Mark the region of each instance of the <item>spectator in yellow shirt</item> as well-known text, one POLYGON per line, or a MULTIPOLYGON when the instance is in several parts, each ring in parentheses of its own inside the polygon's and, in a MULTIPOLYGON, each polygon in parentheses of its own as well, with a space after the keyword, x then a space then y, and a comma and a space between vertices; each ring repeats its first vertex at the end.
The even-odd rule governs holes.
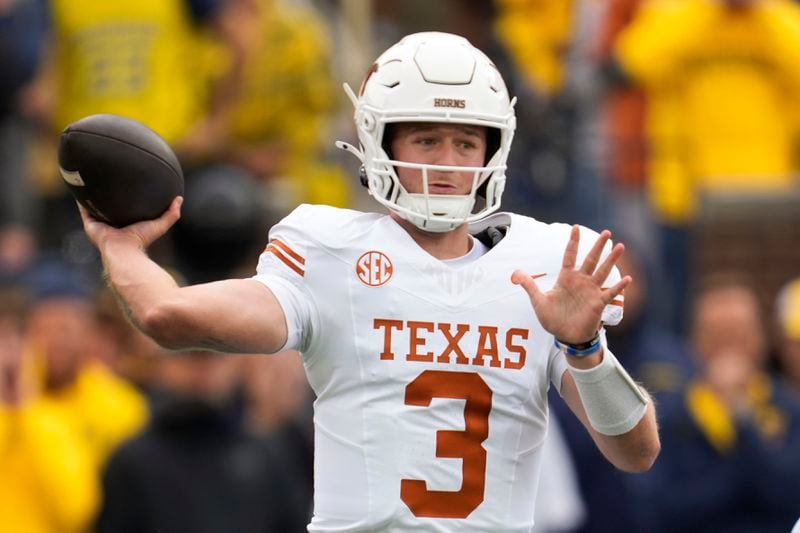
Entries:
POLYGON ((690 258, 688 226, 694 221, 703 197, 722 194, 746 197, 754 194, 780 196, 797 189, 799 127, 796 113, 800 91, 800 8, 789 0, 654 0, 643 4, 628 28, 618 36, 613 57, 619 73, 628 80, 644 88, 648 99, 646 126, 649 140, 647 169, 650 206, 661 230, 662 262, 667 265, 662 301, 672 301, 669 322, 680 331, 685 320, 690 258))
POLYGON ((146 401, 134 388, 99 362, 90 358, 91 340, 94 330, 95 314, 87 293, 63 264, 48 261, 39 263, 33 270, 30 279, 32 293, 26 339, 26 350, 36 365, 41 377, 41 395, 53 404, 82 436, 90 452, 94 467, 99 472, 108 456, 120 442, 139 430, 147 420, 148 412, 146 401))
POLYGON ((278 205, 268 206, 280 211, 293 208, 298 202, 321 203, 343 207, 349 204, 349 179, 338 165, 331 161, 332 146, 328 141, 340 91, 333 79, 330 52, 332 45, 327 23, 312 6, 289 5, 273 0, 230 0, 240 18, 238 29, 248 50, 239 88, 231 106, 226 160, 244 168, 272 189, 271 195, 278 205))
POLYGON ((798 123, 793 113, 800 90, 800 9, 788 0, 657 0, 644 4, 631 25, 618 39, 615 58, 625 75, 647 90, 651 106, 648 121, 651 144, 650 177, 652 202, 662 220, 676 224, 688 220, 697 209, 698 191, 755 191, 780 192, 796 186, 798 123))
POLYGON ((24 326, 25 320, 24 295, 19 288, 2 287, 0 291, 0 480, 0 532, 48 533, 72 533, 86 531, 98 508, 100 497, 99 477, 85 438, 60 406, 53 402, 37 395, 37 386, 30 367, 23 358, 24 326))
POLYGON ((567 75, 566 57, 572 37, 574 0, 496 0, 498 14, 494 24, 497 35, 513 59, 516 67, 527 80, 529 85, 538 89, 547 96, 558 94, 564 86, 567 75))
POLYGON ((228 20, 227 2, 220 0, 139 0, 135 2, 120 0, 50 0, 52 36, 49 57, 38 77, 39 106, 33 111, 47 127, 47 132, 38 143, 32 158, 39 191, 45 200, 42 212, 40 243, 44 248, 60 248, 65 234, 79 225, 74 205, 55 169, 55 137, 67 124, 91 114, 110 113, 124 115, 147 124, 173 146, 185 167, 203 162, 216 152, 222 132, 222 117, 239 75, 245 48, 237 41, 236 29, 228 20), (213 84, 203 57, 203 39, 205 28, 212 28, 231 59, 225 72, 216 76, 213 84))

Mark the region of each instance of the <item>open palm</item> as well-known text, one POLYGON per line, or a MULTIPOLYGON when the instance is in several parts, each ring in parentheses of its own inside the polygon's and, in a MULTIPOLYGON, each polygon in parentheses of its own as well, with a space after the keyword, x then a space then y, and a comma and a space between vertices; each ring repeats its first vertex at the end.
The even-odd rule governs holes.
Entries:
POLYGON ((579 344, 592 339, 601 325, 602 315, 605 306, 611 303, 632 281, 630 276, 626 276, 611 288, 603 288, 602 285, 624 251, 624 245, 616 244, 607 258, 598 266, 604 246, 612 234, 606 230, 602 232, 579 268, 576 266, 580 234, 579 225, 572 228, 558 277, 552 289, 546 292, 541 291, 532 277, 524 270, 516 270, 512 276, 512 282, 522 286, 529 296, 535 313, 543 327, 560 341, 572 344, 579 344))

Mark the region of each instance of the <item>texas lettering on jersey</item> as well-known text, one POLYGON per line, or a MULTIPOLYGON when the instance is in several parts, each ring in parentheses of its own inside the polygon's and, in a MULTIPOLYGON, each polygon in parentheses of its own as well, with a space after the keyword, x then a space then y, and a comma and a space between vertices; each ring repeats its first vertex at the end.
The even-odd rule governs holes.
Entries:
POLYGON ((499 326, 442 323, 421 321, 374 318, 373 328, 383 332, 383 349, 379 356, 380 360, 395 360, 396 355, 392 345, 401 337, 400 344, 408 347, 401 356, 408 362, 451 364, 470 366, 485 366, 517 370, 524 368, 528 350, 519 342, 529 339, 530 331, 524 328, 510 328, 501 330, 499 326), (445 348, 437 354, 425 347, 429 340, 426 335, 437 336, 446 343, 445 348), (478 334, 477 342, 468 346, 462 344, 465 335, 476 330, 478 334), (508 355, 503 356, 500 350, 501 342, 508 355))

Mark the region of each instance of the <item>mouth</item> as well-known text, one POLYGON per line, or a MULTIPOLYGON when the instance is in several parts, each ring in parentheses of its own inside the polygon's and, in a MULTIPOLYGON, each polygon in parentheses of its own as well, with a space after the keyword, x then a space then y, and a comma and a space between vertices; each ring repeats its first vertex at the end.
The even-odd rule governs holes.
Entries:
POLYGON ((454 194, 458 191, 455 185, 449 183, 439 182, 436 183, 430 183, 428 186, 428 190, 430 194, 454 194))

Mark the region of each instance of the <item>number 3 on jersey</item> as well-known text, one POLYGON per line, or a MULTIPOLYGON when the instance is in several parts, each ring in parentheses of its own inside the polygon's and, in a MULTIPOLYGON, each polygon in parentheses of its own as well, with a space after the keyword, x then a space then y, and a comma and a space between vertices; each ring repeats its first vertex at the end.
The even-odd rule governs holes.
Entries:
POLYGON ((465 518, 483 502, 486 477, 486 451, 482 444, 488 438, 489 426, 489 415, 492 403, 492 391, 478 373, 426 370, 406 386, 405 405, 428 407, 433 398, 465 399, 465 427, 464 431, 442 430, 436 433, 436 457, 462 459, 462 485, 460 491, 442 491, 428 490, 426 481, 414 479, 401 479, 401 498, 415 516, 437 518, 465 518))

